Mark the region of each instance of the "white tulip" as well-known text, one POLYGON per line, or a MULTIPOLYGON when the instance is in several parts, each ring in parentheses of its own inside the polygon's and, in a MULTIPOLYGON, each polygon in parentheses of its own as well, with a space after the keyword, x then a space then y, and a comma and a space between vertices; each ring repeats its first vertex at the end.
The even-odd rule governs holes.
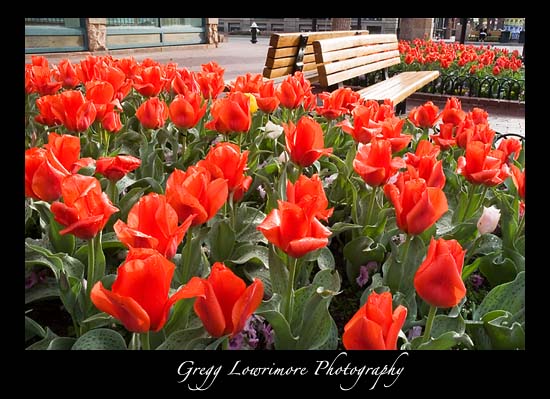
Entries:
POLYGON ((484 234, 493 232, 496 228, 500 219, 501 213, 499 209, 494 206, 484 207, 483 212, 477 223, 477 227, 480 234, 484 234))
POLYGON ((283 133, 283 127, 274 123, 270 121, 268 121, 265 127, 265 132, 267 136, 268 137, 275 140, 276 139, 283 133))

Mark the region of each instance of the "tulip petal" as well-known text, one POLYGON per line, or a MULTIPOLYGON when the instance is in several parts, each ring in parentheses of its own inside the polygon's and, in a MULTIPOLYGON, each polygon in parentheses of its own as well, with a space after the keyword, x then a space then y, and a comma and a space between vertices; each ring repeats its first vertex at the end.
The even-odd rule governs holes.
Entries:
POLYGON ((262 281, 256 278, 255 278, 253 283, 247 287, 243 294, 238 299, 234 305, 232 311, 232 323, 233 327, 232 332, 232 336, 233 336, 243 330, 246 321, 262 302, 264 291, 264 287, 262 281))
POLYGON ((132 298, 120 295, 107 290, 103 286, 102 282, 97 282, 91 290, 91 300, 97 308, 101 311, 109 314, 121 321, 127 330, 138 333, 143 333, 149 331, 150 325, 150 320, 146 311, 141 307, 139 303, 132 298))
POLYGON ((219 302, 212 286, 207 280, 203 282, 205 289, 205 296, 197 298, 194 305, 194 310, 201 320, 205 328, 212 337, 220 337, 226 333, 226 320, 219 302))
POLYGON ((351 350, 381 350, 386 349, 381 327, 379 325, 365 317, 357 319, 344 333, 342 337, 342 341, 346 349, 351 350))
POLYGON ((433 187, 428 187, 420 199, 408 213, 406 218, 407 220, 408 233, 413 235, 420 234, 434 224, 448 209, 448 204, 445 194, 441 189, 433 187))
POLYGON ((292 241, 291 241, 286 252, 290 255, 296 258, 299 258, 310 252, 320 248, 325 247, 328 243, 328 238, 318 238, 307 237, 292 241))
POLYGON ((398 335, 405 321, 407 314, 407 308, 399 304, 393 313, 391 326, 386 336, 385 345, 386 349, 391 350, 397 350, 397 343, 398 335))
POLYGON ((212 285, 215 295, 219 303, 225 319, 225 333, 233 331, 232 314, 234 305, 241 296, 246 291, 246 285, 244 281, 235 274, 221 262, 216 262, 212 267, 211 275, 208 278, 208 282, 212 285))

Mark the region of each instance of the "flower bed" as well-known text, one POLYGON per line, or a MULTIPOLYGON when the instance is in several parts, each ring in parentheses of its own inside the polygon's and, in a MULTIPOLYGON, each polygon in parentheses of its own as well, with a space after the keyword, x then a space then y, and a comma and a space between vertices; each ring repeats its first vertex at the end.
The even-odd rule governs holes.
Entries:
POLYGON ((40 56, 26 66, 25 192, 26 348, 39 349, 524 349, 524 242, 524 150, 521 140, 497 139, 487 120, 487 112, 477 108, 466 113, 457 99, 450 97, 442 112, 430 102, 411 111, 407 117, 396 117, 392 104, 364 101, 348 88, 314 95, 308 82, 299 71, 278 85, 249 73, 225 88, 222 68, 211 61, 195 73, 174 64, 90 56, 75 66, 66 60, 51 66, 40 56))
POLYGON ((441 76, 422 90, 426 92, 460 96, 467 96, 525 101, 525 69, 518 50, 510 51, 486 45, 477 46, 416 39, 412 41, 400 41, 399 46, 402 62, 398 65, 391 67, 390 72, 395 73, 404 71, 439 70, 441 76))

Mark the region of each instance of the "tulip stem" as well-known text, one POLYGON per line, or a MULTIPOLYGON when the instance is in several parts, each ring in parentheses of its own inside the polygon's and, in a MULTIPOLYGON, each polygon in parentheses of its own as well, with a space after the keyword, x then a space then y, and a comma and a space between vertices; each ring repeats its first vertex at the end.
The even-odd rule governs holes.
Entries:
POLYGON ((468 189, 468 198, 465 210, 461 219, 459 222, 463 222, 468 219, 469 215, 470 208, 474 198, 477 185, 470 185, 468 189))
POLYGON ((293 304, 293 290, 296 271, 298 259, 293 257, 289 257, 289 265, 288 263, 289 271, 289 278, 287 290, 286 307, 285 311, 283 313, 285 318, 290 326, 292 316, 293 304))
POLYGON ((368 212, 366 216, 365 225, 366 226, 370 225, 371 220, 373 216, 373 212, 375 201, 376 203, 377 186, 373 186, 372 189, 371 195, 369 199, 369 203, 368 212))
POLYGON ((150 349, 149 331, 145 332, 140 334, 140 338, 141 346, 142 350, 150 350, 151 348, 150 349))
POLYGON ((128 346, 129 349, 132 350, 139 350, 140 346, 140 343, 139 334, 134 332, 133 334, 132 332, 132 337, 128 346))
POLYGON ((185 245, 183 249, 183 257, 182 261, 180 279, 180 283, 183 284, 187 283, 192 276, 190 274, 192 250, 193 228, 194 227, 190 227, 187 233, 186 241, 185 245))
POLYGON ((525 223, 525 213, 524 215, 520 217, 520 222, 519 222, 516 234, 516 239, 520 237, 523 229, 524 229, 525 223))
POLYGON ((431 306, 429 312, 425 330, 421 343, 422 344, 423 344, 429 341, 431 335, 431 331, 433 326, 434 319, 437 312, 437 307, 435 306, 431 306))
POLYGON ((107 187, 107 193, 110 198, 114 206, 118 205, 118 189, 115 181, 108 180, 107 187))
POLYGON ((87 286, 86 290, 87 296, 89 299, 90 297, 91 290, 94 283, 95 263, 95 247, 94 245, 95 237, 88 239, 88 258, 87 281, 87 286))

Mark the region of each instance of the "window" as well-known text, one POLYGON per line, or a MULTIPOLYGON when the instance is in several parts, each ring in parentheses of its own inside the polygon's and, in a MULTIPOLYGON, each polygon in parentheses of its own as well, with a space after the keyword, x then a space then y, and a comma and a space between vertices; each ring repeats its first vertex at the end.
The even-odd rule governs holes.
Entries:
POLYGON ((128 26, 149 27, 153 27, 158 26, 158 18, 107 18, 107 26, 128 26))
POLYGON ((240 29, 240 23, 228 23, 228 31, 230 32, 239 31, 240 29))
POLYGON ((367 26, 367 30, 372 34, 376 34, 381 33, 382 30, 381 26, 367 26))
POLYGON ((284 32, 284 24, 278 24, 272 23, 271 26, 271 31, 276 32, 284 32))
POLYGON ((302 32, 306 32, 311 31, 312 28, 310 24, 300 24, 299 27, 299 31, 302 32))

